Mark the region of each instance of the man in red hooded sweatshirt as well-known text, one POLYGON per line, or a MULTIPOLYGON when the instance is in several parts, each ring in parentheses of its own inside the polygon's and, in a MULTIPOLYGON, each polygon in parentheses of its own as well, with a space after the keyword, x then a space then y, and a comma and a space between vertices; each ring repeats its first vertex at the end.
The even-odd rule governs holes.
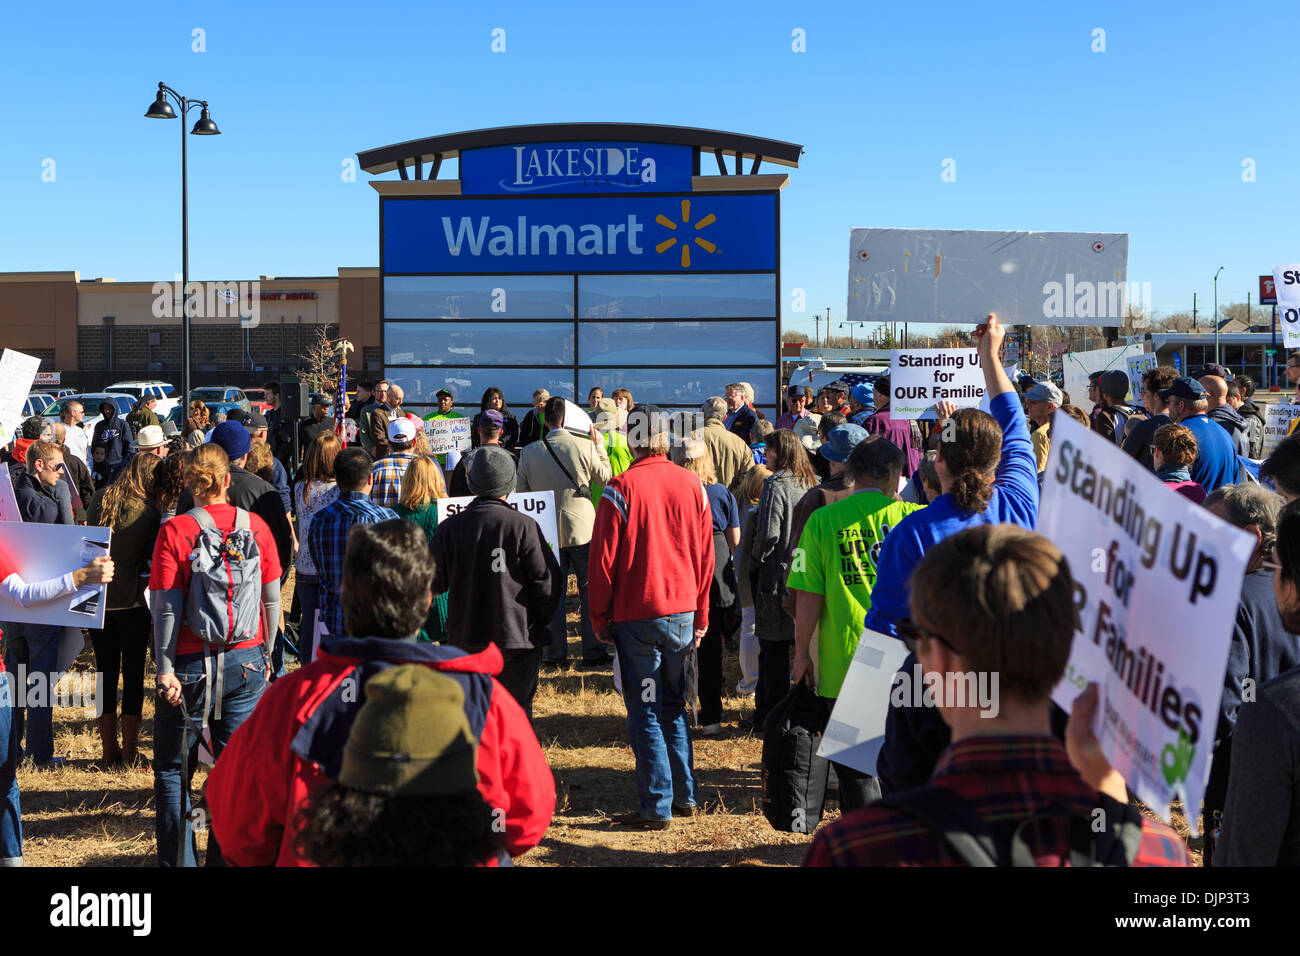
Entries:
POLYGON ((540 843, 556 807, 554 780, 527 717, 508 692, 494 678, 504 663, 495 643, 472 655, 447 645, 418 643, 416 637, 432 600, 429 586, 434 571, 425 534, 410 521, 394 520, 354 527, 349 535, 340 591, 346 635, 323 642, 315 661, 269 686, 254 712, 229 740, 206 784, 210 822, 226 862, 240 866, 310 866, 296 849, 297 813, 314 793, 337 780, 349 731, 364 700, 364 684, 377 672, 400 664, 422 664, 458 681, 464 691, 466 715, 478 744, 477 765, 480 792, 503 831, 506 852, 514 858, 540 843))

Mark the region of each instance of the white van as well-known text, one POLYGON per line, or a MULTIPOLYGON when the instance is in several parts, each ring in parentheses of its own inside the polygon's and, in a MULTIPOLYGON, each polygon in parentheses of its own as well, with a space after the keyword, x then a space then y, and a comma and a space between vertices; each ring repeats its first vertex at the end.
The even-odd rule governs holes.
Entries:
POLYGON ((170 397, 175 391, 171 383, 156 381, 130 381, 115 383, 105 388, 106 392, 130 395, 137 403, 142 396, 154 396, 158 401, 154 410, 160 421, 165 419, 180 401, 170 397))

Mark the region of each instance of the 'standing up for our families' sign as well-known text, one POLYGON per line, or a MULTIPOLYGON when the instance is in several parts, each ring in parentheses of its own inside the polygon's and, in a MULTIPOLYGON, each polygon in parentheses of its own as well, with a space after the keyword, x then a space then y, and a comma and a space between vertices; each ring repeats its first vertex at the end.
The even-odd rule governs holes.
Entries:
POLYGON ((1267 459, 1276 448, 1279 442, 1286 437, 1295 418, 1300 417, 1300 405, 1289 405, 1269 404, 1262 407, 1265 413, 1265 421, 1263 435, 1262 458, 1267 459))
POLYGON ((1172 799, 1181 798, 1184 807, 1199 808, 1208 774, 1228 654, 1244 574, 1256 541, 1170 489, 1129 455, 1058 410, 1056 414, 1037 530, 1053 541, 1066 555, 1074 581, 1076 628, 1065 675, 1053 692, 1054 701, 1068 711, 1090 681, 1100 685, 1095 731, 1107 759, 1142 801, 1168 820, 1172 799))
POLYGON ((948 401, 959 407, 979 407, 985 398, 985 382, 978 352, 973 349, 902 349, 891 352, 890 397, 891 418, 908 420, 934 416, 926 415, 938 402, 948 401))
MULTIPOLYGON (((506 503, 516 510, 527 515, 535 520, 539 526, 545 539, 554 553, 559 554, 558 526, 553 492, 548 490, 539 492, 512 492, 506 499, 506 503)), ((473 504, 476 498, 472 497, 437 498, 437 510, 438 522, 442 523, 448 516, 456 514, 473 504)))
POLYGON ((1274 266, 1273 270, 1274 282, 1278 313, 1284 333, 1284 345, 1287 349, 1300 347, 1300 264, 1274 266))

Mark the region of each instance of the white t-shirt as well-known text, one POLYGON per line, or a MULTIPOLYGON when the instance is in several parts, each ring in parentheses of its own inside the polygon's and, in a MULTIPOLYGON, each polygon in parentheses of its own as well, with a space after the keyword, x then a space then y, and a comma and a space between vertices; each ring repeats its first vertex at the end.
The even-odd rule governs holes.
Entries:
POLYGON ((92 464, 90 453, 90 436, 84 428, 78 425, 65 425, 65 444, 71 453, 86 463, 89 468, 92 464))

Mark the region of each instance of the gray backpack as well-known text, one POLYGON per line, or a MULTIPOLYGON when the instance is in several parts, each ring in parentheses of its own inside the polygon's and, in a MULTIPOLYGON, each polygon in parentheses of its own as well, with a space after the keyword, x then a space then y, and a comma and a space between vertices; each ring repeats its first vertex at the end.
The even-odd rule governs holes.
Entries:
POLYGON ((237 508, 234 529, 226 534, 219 529, 205 508, 196 508, 186 513, 197 522, 200 529, 190 556, 191 576, 186 608, 186 624, 200 640, 220 649, 257 637, 262 604, 261 599, 262 579, 259 547, 252 532, 248 512, 237 508))

